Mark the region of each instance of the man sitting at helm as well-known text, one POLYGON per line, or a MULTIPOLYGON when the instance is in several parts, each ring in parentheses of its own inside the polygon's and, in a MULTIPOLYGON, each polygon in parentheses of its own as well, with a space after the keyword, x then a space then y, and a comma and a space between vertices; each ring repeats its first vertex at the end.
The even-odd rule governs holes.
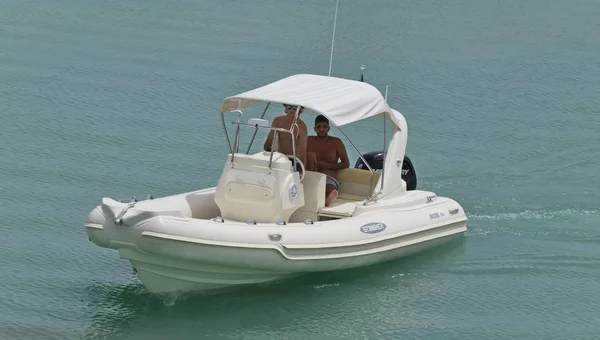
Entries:
POLYGON ((317 136, 308 136, 307 141, 307 151, 315 153, 317 160, 317 171, 326 174, 326 193, 325 206, 328 206, 336 200, 339 194, 337 190, 339 185, 337 178, 337 170, 347 168, 351 165, 344 145, 340 138, 327 135, 330 130, 329 121, 325 116, 320 115, 315 118, 314 130, 317 136))
MULTIPOLYGON (((316 167, 316 158, 314 154, 307 155, 307 142, 308 132, 306 124, 302 120, 300 116, 304 110, 304 107, 300 106, 294 130, 295 144, 295 151, 296 157, 304 164, 306 171, 313 171, 316 167)), ((283 104, 285 112, 285 115, 279 116, 274 119, 272 123, 272 127, 281 128, 289 130, 291 127, 294 120, 295 114, 298 109, 298 105, 283 104)), ((279 134, 276 149, 279 152, 289 156, 293 155, 293 149, 291 137, 289 133, 277 131, 279 134)), ((264 145, 264 150, 270 150, 273 140, 275 131, 271 130, 268 135, 264 145)))

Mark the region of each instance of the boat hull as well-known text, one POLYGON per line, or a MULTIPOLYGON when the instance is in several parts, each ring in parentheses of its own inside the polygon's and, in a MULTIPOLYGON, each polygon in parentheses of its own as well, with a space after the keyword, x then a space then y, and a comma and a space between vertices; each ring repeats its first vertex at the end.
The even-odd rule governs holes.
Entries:
POLYGON ((320 271, 330 271, 361 267, 377 263, 382 263, 399 259, 433 248, 437 247, 463 236, 462 232, 447 236, 433 239, 421 243, 417 243, 383 252, 342 260, 324 260, 330 263, 317 263, 318 260, 309 260, 304 263, 297 263, 296 270, 284 271, 271 271, 252 268, 245 266, 225 266, 189 261, 169 261, 163 258, 141 253, 135 253, 124 251, 120 253, 123 258, 129 259, 139 278, 149 291, 153 293, 166 293, 211 290, 243 285, 264 283, 279 280, 296 274, 320 271))
MULTIPOLYGON (((99 246, 118 250, 120 257, 130 261, 139 278, 151 293, 210 290, 232 286, 263 283, 302 273, 340 270, 365 266, 397 259, 440 245, 462 235, 466 230, 467 217, 459 204, 452 199, 432 196, 426 192, 415 192, 415 196, 430 197, 417 205, 395 204, 397 208, 373 205, 372 209, 364 209, 354 217, 314 222, 314 224, 292 223, 286 225, 266 224, 251 225, 241 222, 222 222, 177 214, 177 200, 190 195, 171 196, 154 202, 144 200, 124 214, 116 214, 104 203, 94 209, 87 218, 86 229, 90 240, 99 246), (169 210, 160 211, 166 205, 169 210)), ((212 190, 202 191, 210 198, 212 190)))

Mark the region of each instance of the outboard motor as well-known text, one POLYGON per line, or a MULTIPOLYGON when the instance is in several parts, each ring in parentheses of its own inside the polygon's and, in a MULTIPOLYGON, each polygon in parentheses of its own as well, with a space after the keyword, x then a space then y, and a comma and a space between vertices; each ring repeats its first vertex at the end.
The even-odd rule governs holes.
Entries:
MULTIPOLYGON (((405 155, 404 158, 402 168, 402 178, 407 184, 407 190, 415 190, 417 185, 417 179, 413 164, 412 163, 408 156, 405 155)), ((383 167, 384 155, 383 149, 380 151, 376 151, 363 154, 362 157, 364 158, 374 171, 381 171, 383 167)), ((356 160, 355 168, 364 169, 368 169, 360 157, 356 160)))

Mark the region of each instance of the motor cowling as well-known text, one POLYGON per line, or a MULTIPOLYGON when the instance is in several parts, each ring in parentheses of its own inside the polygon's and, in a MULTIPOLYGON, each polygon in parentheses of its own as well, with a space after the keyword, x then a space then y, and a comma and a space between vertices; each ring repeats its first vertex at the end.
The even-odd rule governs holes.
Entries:
MULTIPOLYGON (((402 168, 402 178, 407 184, 407 190, 415 190, 417 185, 417 178, 415 170, 413 165, 409 157, 405 155, 404 158, 402 168)), ((362 156, 372 169, 376 171, 380 171, 383 169, 384 155, 383 150, 365 153, 362 156)), ((363 160, 359 157, 356 162, 355 168, 364 169, 368 169, 363 160)))

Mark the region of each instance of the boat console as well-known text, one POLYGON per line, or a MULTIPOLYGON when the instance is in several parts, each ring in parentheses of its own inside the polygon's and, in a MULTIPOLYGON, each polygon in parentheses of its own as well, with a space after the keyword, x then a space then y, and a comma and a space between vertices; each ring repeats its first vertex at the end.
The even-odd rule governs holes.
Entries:
POLYGON ((296 171, 288 157, 282 153, 262 151, 252 155, 237 153, 233 155, 229 154, 215 192, 215 202, 219 208, 223 219, 243 222, 260 223, 274 223, 278 221, 288 222, 292 214, 298 209, 304 206, 304 187, 301 181, 306 173, 296 171))

